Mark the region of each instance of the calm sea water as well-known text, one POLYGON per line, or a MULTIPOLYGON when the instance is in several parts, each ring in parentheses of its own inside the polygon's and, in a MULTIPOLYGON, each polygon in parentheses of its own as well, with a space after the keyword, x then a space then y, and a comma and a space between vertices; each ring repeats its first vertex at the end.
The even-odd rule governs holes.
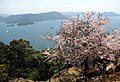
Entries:
POLYGON ((59 28, 61 23, 61 20, 48 20, 50 21, 36 22, 35 24, 26 26, 16 26, 18 25, 12 26, 6 26, 8 25, 4 23, 0 23, 0 41, 1 41, 8 44, 8 43, 14 39, 22 39, 29 40, 34 49, 38 50, 50 47, 53 47, 54 46, 53 42, 47 40, 40 37, 41 36, 45 36, 45 37, 50 33, 52 33, 54 35, 56 34, 56 30, 57 32, 59 28))
MULTIPOLYGON (((46 20, 48 21, 38 22, 32 25, 24 26, 16 26, 18 25, 12 26, 7 26, 7 24, 5 23, 0 22, 0 41, 1 41, 8 44, 8 43, 14 39, 22 39, 29 40, 34 49, 38 50, 50 47, 54 47, 54 46, 53 42, 51 42, 47 40, 40 37, 40 36, 44 36, 46 37, 49 33, 53 33, 51 34, 55 35, 57 31, 58 31, 61 24, 61 20, 46 20)), ((120 27, 117 26, 120 26, 120 17, 112 17, 110 21, 108 26, 110 29, 110 31, 114 29, 120 29, 120 27)))
POLYGON ((114 30, 120 30, 120 16, 114 16, 116 17, 111 17, 109 22, 108 25, 109 28, 111 32, 114 30))

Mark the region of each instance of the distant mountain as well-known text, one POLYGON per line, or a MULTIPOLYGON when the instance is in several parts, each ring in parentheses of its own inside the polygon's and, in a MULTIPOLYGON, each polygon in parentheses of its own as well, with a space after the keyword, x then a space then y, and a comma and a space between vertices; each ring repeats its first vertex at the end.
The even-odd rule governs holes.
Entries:
POLYGON ((45 13, 33 14, 21 14, 15 15, 11 15, 5 18, 4 19, 3 21, 7 23, 14 23, 18 25, 23 25, 34 24, 34 22, 38 22, 48 20, 62 19, 66 18, 65 17, 65 16, 58 12, 49 12, 45 13))
POLYGON ((62 14, 68 17, 75 16, 79 15, 77 14, 82 15, 83 12, 62 12, 62 14))
POLYGON ((10 14, 0 14, 0 17, 6 17, 10 16, 10 14))
MULTIPOLYGON (((81 14, 85 12, 62 12, 62 14, 68 16, 69 17, 73 16, 77 16, 78 14, 81 15, 83 15, 81 14)), ((116 16, 120 16, 120 14, 119 14, 112 12, 102 12, 104 13, 100 13, 104 16, 110 16, 111 17, 116 16)), ((96 13, 97 13, 97 12, 96 11, 96 13)))
POLYGON ((112 12, 103 12, 105 13, 100 13, 104 16, 110 16, 111 17, 116 16, 120 16, 120 14, 119 14, 112 12))
POLYGON ((5 18, 6 17, 0 16, 0 21, 3 21, 5 18))
MULTIPOLYGON (((35 14, 24 14, 10 15, 10 16, 7 14, 0 14, 0 21, 1 21, 5 22, 9 24, 9 23, 12 24, 16 24, 20 26, 23 25, 30 25, 36 23, 34 22, 39 22, 47 20, 48 20, 63 19, 72 17, 73 16, 77 16, 78 14, 81 15, 85 12, 63 12, 61 13, 53 11, 54 12, 50 12, 35 14)), ((111 17, 116 16, 120 16, 119 14, 112 12, 103 12, 105 13, 100 13, 104 16, 110 16, 111 17)))

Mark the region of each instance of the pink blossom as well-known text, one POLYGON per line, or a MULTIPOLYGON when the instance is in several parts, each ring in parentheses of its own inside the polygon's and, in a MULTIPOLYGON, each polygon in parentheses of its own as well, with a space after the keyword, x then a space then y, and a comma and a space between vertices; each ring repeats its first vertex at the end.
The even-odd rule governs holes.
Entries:
MULTIPOLYGON (((104 28, 107 23, 108 23, 109 19, 110 18, 98 16, 96 17, 95 13, 85 13, 84 15, 83 13, 83 18, 78 18, 80 17, 70 19, 63 22, 60 28, 60 30, 57 36, 56 36, 51 40, 55 40, 56 42, 56 48, 58 51, 58 53, 51 56, 48 55, 49 58, 52 59, 58 58, 62 60, 62 62, 67 63, 74 65, 79 65, 87 56, 89 60, 92 60, 97 57, 105 58, 109 60, 114 60, 116 55, 116 53, 114 51, 120 50, 120 30, 116 31, 113 32, 112 35, 107 35, 107 30, 104 28)), ((50 34, 49 36, 50 40, 52 38, 50 34)))

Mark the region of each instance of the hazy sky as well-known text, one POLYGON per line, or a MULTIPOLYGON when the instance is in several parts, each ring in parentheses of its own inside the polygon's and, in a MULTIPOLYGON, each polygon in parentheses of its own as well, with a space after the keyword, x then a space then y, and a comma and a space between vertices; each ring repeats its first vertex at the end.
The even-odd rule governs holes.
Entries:
POLYGON ((95 11, 104 12, 108 11, 108 12, 112 11, 120 14, 120 0, 0 0, 0 13, 3 14, 11 14, 26 13, 37 13, 44 12, 53 11, 66 12, 70 11, 68 12, 75 11, 73 12, 89 11, 95 11))

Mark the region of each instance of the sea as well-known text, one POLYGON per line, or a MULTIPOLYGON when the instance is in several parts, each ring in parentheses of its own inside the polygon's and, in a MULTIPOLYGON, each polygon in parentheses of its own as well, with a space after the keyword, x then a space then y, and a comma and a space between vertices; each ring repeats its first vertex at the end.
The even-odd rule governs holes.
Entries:
MULTIPOLYGON (((0 23, 0 41, 6 43, 4 44, 9 44, 9 42, 10 42, 14 39, 19 40, 17 39, 22 39, 30 41, 31 45, 34 48, 32 49, 39 50, 46 48, 51 48, 55 46, 55 43, 54 42, 47 39, 41 37, 47 37, 48 34, 52 34, 53 36, 56 35, 60 28, 61 24, 61 22, 64 20, 60 20, 56 19, 58 20, 48 20, 40 22, 36 22, 35 24, 31 25, 24 26, 20 26, 14 25, 14 26, 6 24, 7 23, 1 22, 0 23)), ((120 16, 114 16, 116 17, 111 17, 109 22, 107 26, 106 26, 109 30, 111 33, 113 30, 117 30, 119 29, 120 31, 120 16)))

